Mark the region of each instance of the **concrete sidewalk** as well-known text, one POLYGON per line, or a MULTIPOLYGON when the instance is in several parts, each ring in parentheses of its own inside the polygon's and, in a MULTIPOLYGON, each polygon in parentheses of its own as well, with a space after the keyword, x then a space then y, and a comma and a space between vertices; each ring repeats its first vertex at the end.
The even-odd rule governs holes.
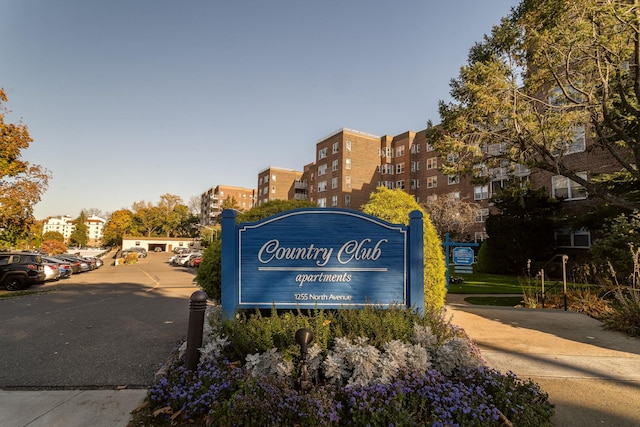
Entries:
POLYGON ((448 295, 447 300, 447 313, 453 323, 463 328, 480 349, 488 365, 502 372, 512 371, 522 379, 531 378, 549 394, 551 402, 556 405, 555 425, 561 427, 578 426, 582 427, 599 426, 640 426, 640 339, 629 337, 621 333, 603 329, 601 322, 578 313, 547 309, 529 309, 471 305, 464 303, 464 295, 448 295))
POLYGON ((131 412, 143 403, 146 396, 147 391, 142 389, 130 390, 56 390, 10 391, 0 390, 0 426, 7 427, 84 427, 88 426, 99 427, 126 427, 132 417, 131 412))

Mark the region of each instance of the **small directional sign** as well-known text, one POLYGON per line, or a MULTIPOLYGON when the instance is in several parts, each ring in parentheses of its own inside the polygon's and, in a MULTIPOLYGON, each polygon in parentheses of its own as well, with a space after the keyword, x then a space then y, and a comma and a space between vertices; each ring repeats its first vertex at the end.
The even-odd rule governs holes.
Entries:
POLYGON ((472 265, 474 262, 474 250, 470 247, 455 247, 452 251, 452 255, 454 264, 459 265, 472 265))

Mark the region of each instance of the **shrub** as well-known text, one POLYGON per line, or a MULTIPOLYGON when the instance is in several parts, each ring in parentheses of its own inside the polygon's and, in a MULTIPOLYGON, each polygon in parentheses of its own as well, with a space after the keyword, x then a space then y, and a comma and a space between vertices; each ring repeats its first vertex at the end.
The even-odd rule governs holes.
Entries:
POLYGON ((640 211, 636 210, 632 214, 628 215, 622 214, 612 219, 607 220, 603 228, 603 237, 594 241, 590 251, 593 257, 595 263, 601 272, 610 272, 612 269, 615 273, 615 279, 621 284, 630 284, 632 280, 634 264, 633 255, 633 250, 629 250, 630 247, 640 248, 640 211))
POLYGON ((385 187, 379 187, 370 195, 370 199, 362 208, 363 212, 391 223, 402 224, 408 224, 409 214, 416 209, 423 214, 424 242, 424 281, 425 307, 436 309, 443 307, 446 293, 446 267, 442 245, 435 228, 432 224, 428 214, 415 200, 412 196, 401 190, 390 190, 385 187))

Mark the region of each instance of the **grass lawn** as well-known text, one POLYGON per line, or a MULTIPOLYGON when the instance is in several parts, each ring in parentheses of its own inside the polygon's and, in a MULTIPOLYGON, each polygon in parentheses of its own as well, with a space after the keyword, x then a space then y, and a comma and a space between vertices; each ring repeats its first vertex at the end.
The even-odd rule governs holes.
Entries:
MULTIPOLYGON (((464 280, 462 283, 450 284, 448 292, 455 294, 517 294, 522 295, 524 287, 529 285, 528 280, 522 277, 494 274, 479 273, 467 274, 459 274, 451 272, 449 277, 459 277, 464 280)), ((532 280, 531 285, 535 286, 540 284, 532 280)))

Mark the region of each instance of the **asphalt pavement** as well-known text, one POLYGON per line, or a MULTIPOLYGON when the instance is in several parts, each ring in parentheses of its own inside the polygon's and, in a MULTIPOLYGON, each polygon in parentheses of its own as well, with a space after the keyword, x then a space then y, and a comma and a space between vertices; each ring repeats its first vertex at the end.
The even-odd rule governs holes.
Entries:
POLYGON ((156 373, 187 334, 189 313, 189 296, 199 288, 193 282, 194 270, 168 266, 169 253, 152 253, 135 265, 113 265, 112 254, 104 257, 105 265, 99 269, 56 282, 34 287, 40 293, 0 300, 0 349, 0 427, 77 426, 126 426, 131 418, 131 412, 143 402, 149 385, 153 383, 156 373))

